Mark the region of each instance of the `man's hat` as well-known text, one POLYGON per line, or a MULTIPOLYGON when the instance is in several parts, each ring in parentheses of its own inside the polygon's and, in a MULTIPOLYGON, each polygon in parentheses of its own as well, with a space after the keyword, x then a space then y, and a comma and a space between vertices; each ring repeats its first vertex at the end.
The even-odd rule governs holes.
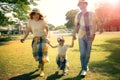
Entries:
POLYGON ((80 3, 84 3, 88 4, 88 1, 84 0, 79 0, 78 5, 80 5, 80 3))

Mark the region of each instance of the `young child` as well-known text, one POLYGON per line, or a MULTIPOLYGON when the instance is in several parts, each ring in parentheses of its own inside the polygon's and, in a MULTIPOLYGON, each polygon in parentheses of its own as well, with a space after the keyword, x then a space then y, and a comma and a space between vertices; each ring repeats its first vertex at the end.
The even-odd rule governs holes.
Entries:
POLYGON ((72 39, 72 41, 71 45, 67 44, 64 44, 65 41, 63 37, 61 37, 57 38, 57 40, 58 44, 54 46, 51 44, 50 43, 48 40, 48 44, 53 48, 58 48, 58 54, 56 59, 56 63, 57 63, 59 69, 63 71, 63 75, 66 75, 66 68, 69 68, 67 59, 67 55, 66 54, 67 48, 75 46, 74 45, 74 39, 72 39))

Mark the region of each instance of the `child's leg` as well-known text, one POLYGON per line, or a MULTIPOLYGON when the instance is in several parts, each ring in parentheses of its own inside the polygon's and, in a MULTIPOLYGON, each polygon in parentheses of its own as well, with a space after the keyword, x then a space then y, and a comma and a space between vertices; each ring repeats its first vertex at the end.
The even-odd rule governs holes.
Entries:
POLYGON ((66 73, 66 66, 67 60, 65 58, 63 62, 62 61, 62 65, 63 75, 67 74, 66 73))
POLYGON ((66 65, 67 70, 69 70, 70 69, 69 64, 69 62, 67 62, 66 65))
POLYGON ((59 70, 61 68, 61 64, 60 57, 57 57, 56 62, 58 66, 59 70))

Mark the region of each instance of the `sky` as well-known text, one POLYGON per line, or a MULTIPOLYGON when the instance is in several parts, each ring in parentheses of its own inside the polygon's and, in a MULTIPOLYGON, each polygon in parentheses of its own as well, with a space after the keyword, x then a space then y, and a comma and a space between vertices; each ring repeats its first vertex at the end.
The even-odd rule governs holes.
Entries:
MULTIPOLYGON (((56 26, 63 25, 66 23, 65 15, 69 10, 74 9, 79 9, 77 5, 79 0, 34 0, 36 1, 38 5, 36 6, 31 6, 31 8, 38 8, 43 15, 46 16, 46 21, 49 21, 47 22, 56 26)), ((101 2, 109 1, 109 2, 113 3, 116 1, 114 0, 88 0, 88 4, 89 2, 88 6, 88 10, 90 11, 94 11, 96 7, 96 5, 97 5, 101 2)))

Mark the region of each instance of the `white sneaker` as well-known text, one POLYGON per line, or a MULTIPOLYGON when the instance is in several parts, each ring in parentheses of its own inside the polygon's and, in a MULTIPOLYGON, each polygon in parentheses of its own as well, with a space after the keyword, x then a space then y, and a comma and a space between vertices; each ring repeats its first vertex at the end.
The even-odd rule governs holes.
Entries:
POLYGON ((80 75, 82 76, 85 76, 87 72, 84 70, 83 69, 80 75))

